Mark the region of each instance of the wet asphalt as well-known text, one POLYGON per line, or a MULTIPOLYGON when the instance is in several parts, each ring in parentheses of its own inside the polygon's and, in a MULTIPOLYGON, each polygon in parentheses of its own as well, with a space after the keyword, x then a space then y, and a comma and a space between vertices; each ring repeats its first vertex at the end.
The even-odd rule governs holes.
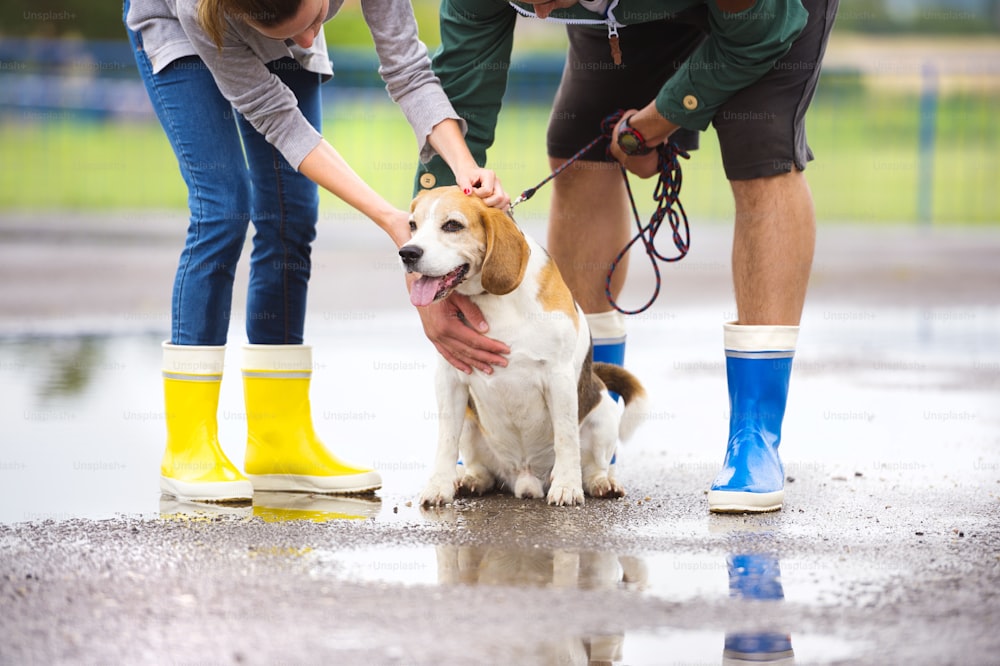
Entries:
MULTIPOLYGON (((0 215, 0 423, 0 664, 665 664, 993 664, 1000 644, 1000 230, 823 224, 795 366, 782 447, 788 477, 784 510, 760 516, 710 516, 704 495, 724 452, 727 406, 720 324, 733 318, 728 272, 729 228, 724 224, 695 224, 689 257, 663 269, 663 290, 653 309, 630 319, 628 364, 645 383, 654 405, 650 420, 619 451, 619 474, 628 496, 566 509, 505 496, 465 499, 441 510, 421 510, 414 502, 430 469, 435 437, 434 354, 407 302, 391 244, 361 220, 326 218, 315 251, 307 340, 315 349, 313 404, 317 428, 337 453, 380 470, 386 485, 371 499, 261 494, 245 508, 185 505, 159 496, 156 481, 164 436, 158 346, 169 330, 170 285, 184 222, 178 215, 147 213, 114 216, 14 214, 0 215)), ((245 422, 237 371, 245 265, 239 274, 220 414, 220 437, 238 465, 245 422)), ((653 285, 641 257, 636 257, 624 305, 642 303, 653 285)), ((525 229, 544 241, 542 224, 528 218, 525 229)))

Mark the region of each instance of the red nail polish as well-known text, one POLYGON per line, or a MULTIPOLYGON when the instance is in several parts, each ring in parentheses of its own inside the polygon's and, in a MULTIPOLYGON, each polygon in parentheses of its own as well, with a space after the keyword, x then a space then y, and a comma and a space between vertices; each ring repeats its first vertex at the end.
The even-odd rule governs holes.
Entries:
POLYGON ((466 188, 462 190, 465 195, 470 195, 471 193, 471 189, 467 188, 466 188))

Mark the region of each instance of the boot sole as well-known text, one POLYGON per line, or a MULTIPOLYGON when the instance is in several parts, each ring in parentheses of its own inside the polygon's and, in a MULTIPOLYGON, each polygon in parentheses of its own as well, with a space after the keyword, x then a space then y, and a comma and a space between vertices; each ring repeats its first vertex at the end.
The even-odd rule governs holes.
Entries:
POLYGON ((162 493, 176 498, 180 500, 216 503, 251 503, 253 495, 253 485, 247 480, 227 482, 208 482, 194 483, 182 481, 168 477, 160 476, 160 489, 162 493))
POLYGON ((360 474, 339 476, 318 476, 278 474, 256 475, 246 475, 256 491, 313 493, 320 494, 341 494, 345 495, 373 493, 382 487, 381 477, 375 471, 360 474))
POLYGON ((758 493, 735 491, 709 490, 708 495, 709 510, 714 513, 763 513, 781 510, 783 504, 784 490, 767 493, 758 493))

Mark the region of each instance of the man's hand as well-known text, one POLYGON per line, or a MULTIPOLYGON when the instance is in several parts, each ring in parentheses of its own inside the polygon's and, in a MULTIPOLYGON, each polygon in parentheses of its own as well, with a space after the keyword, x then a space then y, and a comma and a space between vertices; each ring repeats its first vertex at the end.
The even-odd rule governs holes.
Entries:
MULTIPOLYGON (((670 135, 680 127, 659 114, 655 107, 655 102, 651 102, 641 110, 629 109, 624 112, 624 117, 629 117, 629 124, 640 133, 648 147, 655 147, 667 140, 670 135)), ((657 174, 658 158, 656 151, 643 155, 630 156, 625 154, 618 145, 618 132, 620 123, 613 130, 610 147, 611 153, 627 170, 642 178, 647 178, 657 174)))
POLYGON ((441 355, 455 368, 468 374, 475 368, 487 374, 492 374, 494 365, 505 367, 508 362, 503 355, 511 352, 508 346, 483 334, 488 331, 488 326, 479 309, 464 295, 454 293, 446 299, 417 309, 426 335, 441 355))
POLYGON ((617 144, 618 132, 618 125, 614 129, 611 142, 611 154, 630 172, 641 178, 649 178, 657 173, 658 165, 658 154, 656 150, 645 155, 626 155, 617 144))

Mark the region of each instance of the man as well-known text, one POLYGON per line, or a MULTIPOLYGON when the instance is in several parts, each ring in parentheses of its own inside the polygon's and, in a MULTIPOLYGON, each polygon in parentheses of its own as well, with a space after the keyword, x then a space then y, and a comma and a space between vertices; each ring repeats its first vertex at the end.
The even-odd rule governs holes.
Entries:
MULTIPOLYGON (((696 132, 714 124, 736 205, 732 265, 738 319, 723 326, 731 411, 729 439, 722 468, 708 494, 709 509, 716 512, 763 512, 782 508, 784 473, 778 452, 790 372, 814 249, 815 221, 811 196, 803 171, 812 155, 805 138, 804 115, 813 95, 824 50, 835 16, 838 0, 562 0, 509 4, 500 0, 443 0, 441 7, 441 45, 432 63, 457 111, 469 124, 467 140, 477 160, 485 163, 506 83, 514 26, 518 13, 568 23, 569 53, 550 121, 547 141, 551 166, 559 166, 598 133, 601 119, 618 109, 627 109, 608 146, 597 146, 554 180, 547 246, 587 315, 595 341, 594 359, 622 363, 625 355, 625 319, 607 303, 603 288, 608 265, 629 239, 629 212, 623 180, 606 162, 615 159, 643 178, 656 172, 656 156, 648 149, 670 139, 686 149, 696 146, 696 132)), ((428 335, 457 365, 489 371, 490 363, 502 363, 503 345, 462 326, 455 312, 484 329, 465 303, 453 301, 421 314, 428 335)), ((417 174, 420 188, 451 184, 444 165, 433 161, 417 174)), ((618 270, 611 294, 620 293, 625 271, 618 270)))

